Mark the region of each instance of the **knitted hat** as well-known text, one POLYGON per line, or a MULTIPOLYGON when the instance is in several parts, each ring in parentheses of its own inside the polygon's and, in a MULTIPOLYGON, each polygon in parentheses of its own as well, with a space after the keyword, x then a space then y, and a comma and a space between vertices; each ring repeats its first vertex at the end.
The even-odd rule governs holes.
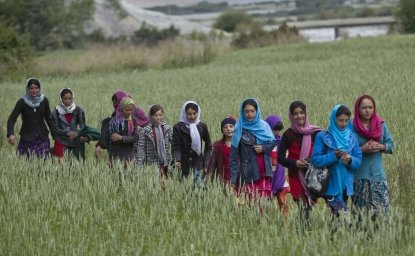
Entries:
POLYGON ((226 117, 226 118, 222 120, 221 125, 221 131, 222 131, 225 125, 230 124, 235 125, 236 121, 236 120, 233 116, 230 116, 226 117))

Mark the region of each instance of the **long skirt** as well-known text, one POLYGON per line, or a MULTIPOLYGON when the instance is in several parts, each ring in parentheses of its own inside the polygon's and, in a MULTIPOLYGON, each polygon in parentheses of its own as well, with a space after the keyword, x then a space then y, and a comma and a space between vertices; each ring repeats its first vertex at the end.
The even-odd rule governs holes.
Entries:
POLYGON ((40 136, 39 135, 34 137, 32 141, 27 141, 23 139, 20 139, 17 150, 18 155, 23 156, 29 157, 30 156, 35 156, 41 158, 46 158, 49 156, 50 152, 50 143, 48 138, 44 139, 40 136))
POLYGON ((387 181, 386 180, 376 181, 372 181, 364 179, 359 180, 354 184, 355 188, 354 187, 355 194, 353 197, 353 202, 356 208, 363 210, 369 211, 373 214, 378 214, 382 213, 384 214, 388 214, 389 208, 389 197, 387 181))

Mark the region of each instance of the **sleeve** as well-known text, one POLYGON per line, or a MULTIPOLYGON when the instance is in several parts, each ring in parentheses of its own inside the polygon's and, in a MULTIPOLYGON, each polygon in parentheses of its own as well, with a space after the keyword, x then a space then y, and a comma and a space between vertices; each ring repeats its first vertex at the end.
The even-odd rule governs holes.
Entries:
POLYGON ((181 162, 181 155, 180 136, 180 129, 178 125, 175 125, 173 128, 172 140, 171 144, 172 150, 172 155, 173 161, 176 161, 181 162))
POLYGON ((77 119, 78 118, 77 122, 78 120, 79 130, 80 130, 84 129, 86 126, 86 122, 85 111, 84 113, 83 109, 79 108, 78 115, 77 119))
POLYGON ((385 149, 383 152, 385 153, 392 154, 393 152, 394 146, 394 142, 390 132, 386 124, 384 122, 383 124, 383 132, 382 130, 383 136, 383 142, 386 148, 385 149))
POLYGON ((134 124, 134 130, 132 134, 130 135, 123 135, 122 138, 122 143, 134 143, 138 141, 139 137, 139 129, 136 122, 134 124))
POLYGON ((137 158, 136 160, 139 167, 143 166, 144 162, 145 146, 145 135, 144 130, 146 129, 140 129, 139 133, 139 137, 137 147, 137 158))
POLYGON ((286 155, 288 149, 291 143, 286 133, 286 131, 282 136, 280 145, 278 148, 278 163, 287 168, 291 168, 292 169, 296 168, 296 160, 290 159, 287 158, 286 155))
POLYGON ((45 114, 44 118, 53 138, 55 136, 55 132, 53 128, 54 128, 51 121, 51 114, 50 105, 48 100, 45 96, 44 100, 45 104, 45 114))
POLYGON ((211 155, 209 159, 209 163, 208 165, 207 172, 210 174, 214 173, 217 168, 218 150, 216 144, 213 147, 213 149, 211 155))
POLYGON ((173 131, 171 126, 167 125, 166 126, 166 131, 165 129, 166 137, 166 142, 165 140, 166 147, 167 159, 169 162, 170 165, 172 159, 171 150, 171 146, 173 131))
POLYGON ((235 185, 237 183, 239 175, 239 163, 238 165, 239 155, 238 148, 233 146, 231 146, 230 158, 229 162, 230 174, 231 183, 235 185))
POLYGON ((334 150, 326 150, 326 146, 324 142, 324 140, 325 132, 321 132, 317 134, 317 135, 314 143, 312 156, 311 157, 311 162, 315 167, 320 168, 328 167, 334 164, 338 161, 334 150))
MULTIPOLYGON (((358 143, 356 143, 356 144, 353 148, 350 154, 351 156, 351 161, 349 165, 346 165, 353 170, 356 170, 360 168, 362 160, 362 154, 361 149, 358 143)), ((355 141, 357 142, 358 140, 355 134, 352 135, 355 136, 355 141)))
POLYGON ((204 152, 204 160, 205 166, 203 167, 207 168, 209 163, 209 159, 212 152, 212 144, 210 136, 207 125, 205 123, 203 129, 204 127, 203 139, 205 143, 204 152))
POLYGON ((19 101, 17 101, 15 106, 10 115, 7 122, 7 137, 9 137, 11 135, 15 135, 14 130, 14 126, 18 117, 22 112, 22 108, 21 101, 20 99, 19 101))
POLYGON ((264 144, 261 144, 263 153, 268 153, 272 151, 276 145, 277 143, 274 139, 272 142, 264 144))

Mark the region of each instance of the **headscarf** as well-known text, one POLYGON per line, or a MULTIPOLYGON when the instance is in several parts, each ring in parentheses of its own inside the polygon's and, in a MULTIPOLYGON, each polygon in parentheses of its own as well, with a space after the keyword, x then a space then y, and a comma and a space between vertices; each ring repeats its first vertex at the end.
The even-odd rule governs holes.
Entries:
POLYGON ((197 155, 201 155, 201 140, 200 135, 198 131, 197 126, 200 122, 200 119, 201 111, 200 107, 196 102, 192 101, 188 101, 183 104, 179 118, 179 121, 184 123, 187 125, 185 126, 189 128, 192 142, 191 145, 191 149, 197 153, 197 155), (186 116, 186 106, 190 103, 192 103, 198 106, 198 110, 197 115, 195 122, 191 123, 188 120, 186 116))
POLYGON ((332 136, 335 142, 337 149, 344 151, 347 151, 349 147, 350 136, 352 132, 348 125, 342 130, 339 129, 336 122, 336 115, 338 110, 340 106, 343 106, 341 104, 337 104, 332 110, 330 116, 329 124, 328 129, 329 132, 332 136))
POLYGON ((306 110, 305 113, 305 122, 303 127, 300 126, 295 120, 290 110, 289 111, 289 117, 291 125, 291 129, 297 133, 303 135, 303 136, 300 155, 300 159, 303 159, 308 158, 311 147, 312 140, 310 135, 316 132, 321 131, 321 128, 315 125, 313 125, 309 124, 308 116, 306 110))
POLYGON ((115 132, 119 131, 118 129, 124 130, 125 121, 127 121, 128 129, 128 135, 129 135, 133 134, 134 130, 134 125, 133 120, 131 114, 129 117, 125 118, 123 113, 123 109, 124 109, 130 105, 134 105, 134 101, 130 98, 128 97, 124 97, 120 102, 115 112, 115 116, 111 119, 110 124, 111 127, 113 127, 113 131, 111 132, 115 132))
POLYGON ((154 142, 156 146, 157 154, 159 161, 165 165, 163 166, 168 166, 167 159, 166 146, 164 138, 164 134, 162 129, 162 125, 163 121, 159 124, 156 124, 150 112, 152 107, 156 105, 152 105, 149 109, 148 115, 155 132, 155 140, 154 142))
POLYGON ((76 105, 74 99, 75 99, 73 90, 69 88, 65 88, 61 90, 59 94, 59 103, 56 107, 56 110, 60 113, 58 114, 64 115, 69 113, 73 113, 74 109, 75 111, 76 105), (65 106, 62 99, 63 95, 61 97, 61 95, 64 90, 69 90, 71 93, 73 98, 72 103, 69 107, 65 106))
POLYGON ((379 142, 382 136, 382 125, 383 121, 381 117, 377 115, 376 110, 376 105, 372 97, 368 98, 365 98, 369 95, 365 95, 358 97, 355 103, 354 110, 354 115, 353 124, 355 131, 364 137, 370 140, 373 140, 379 142), (371 117, 369 125, 369 129, 367 130, 364 125, 360 118, 359 109, 360 106, 363 99, 368 99, 372 101, 374 105, 374 111, 371 117))
MULTIPOLYGON (((265 120, 268 124, 270 126, 271 130, 275 127, 275 125, 281 122, 282 124, 282 120, 279 116, 272 114, 273 115, 269 115, 265 120)), ((277 142, 277 146, 279 146, 281 140, 281 136, 275 136, 275 138, 277 142)))
POLYGON ((229 116, 225 118, 224 118, 221 123, 221 127, 220 131, 223 132, 223 128, 228 124, 235 125, 236 121, 236 120, 233 116, 229 116))
POLYGON ((41 85, 39 80, 35 78, 31 78, 26 81, 26 91, 25 95, 21 97, 24 101, 29 107, 34 108, 34 111, 36 111, 36 108, 40 106, 41 103, 44 99, 44 94, 42 90, 41 85), (35 84, 40 87, 38 88, 40 89, 38 95, 37 95, 34 97, 30 95, 29 91, 29 87, 31 84, 35 84))
MULTIPOLYGON (((136 119, 137 119, 137 123, 140 127, 144 127, 149 121, 149 119, 148 117, 143 110, 136 106, 134 108, 133 114, 136 119)), ((127 92, 123 91, 120 90, 120 91, 115 92, 112 97, 114 97, 117 99, 117 103, 118 104, 114 105, 114 110, 116 113, 116 109, 118 108, 118 106, 123 98, 127 97, 132 99, 132 98, 127 92)))
POLYGON ((235 125, 234 133, 232 139, 232 147, 238 147, 240 140, 242 136, 242 130, 245 129, 252 133, 256 138, 256 144, 263 144, 268 143, 274 140, 274 136, 270 127, 263 119, 262 121, 261 111, 258 102, 252 98, 257 104, 256 116, 252 122, 248 121, 245 116, 243 107, 243 103, 249 99, 245 99, 241 104, 240 109, 240 115, 235 125))

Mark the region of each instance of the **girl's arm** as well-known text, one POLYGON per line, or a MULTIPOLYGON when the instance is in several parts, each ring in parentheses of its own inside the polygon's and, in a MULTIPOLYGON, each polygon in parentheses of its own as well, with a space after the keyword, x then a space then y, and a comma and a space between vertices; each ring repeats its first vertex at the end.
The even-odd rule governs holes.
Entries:
POLYGON ((10 137, 11 135, 15 135, 14 132, 14 126, 18 117, 22 112, 22 104, 21 104, 23 100, 18 100, 20 101, 17 101, 15 106, 10 115, 7 122, 7 137, 10 137))
POLYGON ((315 167, 320 168, 328 167, 338 161, 334 150, 327 150, 327 147, 324 142, 324 137, 326 133, 324 132, 319 132, 316 137, 313 148, 313 152, 311 158, 311 162, 315 167))
POLYGON ((144 156, 146 148, 145 145, 145 138, 144 129, 140 129, 139 134, 139 139, 138 139, 136 160, 138 166, 141 167, 143 166, 144 162, 144 156))
POLYGON ((53 130, 53 126, 51 120, 51 112, 49 102, 47 98, 45 96, 44 100, 45 104, 45 114, 44 118, 53 138, 55 135, 55 131, 53 130))
POLYGON ((203 167, 207 168, 209 163, 209 159, 212 152, 212 144, 210 136, 207 125, 205 123, 204 125, 204 130, 203 139, 205 143, 204 156, 204 160, 205 166, 203 167))
POLYGON ((139 138, 139 130, 136 124, 134 126, 134 130, 132 134, 130 135, 123 135, 122 138, 122 143, 127 143, 131 144, 137 142, 139 138))
POLYGON ((216 146, 214 146, 212 152, 212 153, 209 159, 209 163, 208 165, 207 172, 209 175, 213 174, 216 170, 217 169, 218 157, 218 150, 216 146))
POLYGON ((175 125, 173 128, 172 143, 171 141, 172 154, 173 160, 176 162, 181 162, 181 152, 180 133, 180 129, 178 125, 175 125))
POLYGON ((297 168, 296 165, 296 160, 290 159, 289 160, 286 156, 286 153, 291 143, 289 140, 289 139, 285 132, 282 137, 280 145, 278 148, 278 155, 277 159, 278 163, 279 163, 285 167, 288 168, 292 169, 297 168))
MULTIPOLYGON (((355 145, 350 153, 351 159, 351 161, 347 166, 352 169, 355 170, 359 169, 361 165, 362 159, 362 152, 360 147, 358 143, 355 144, 357 145, 355 145)), ((355 136, 355 141, 358 142, 358 140, 355 134, 352 135, 355 136)))
POLYGON ((274 139, 272 142, 264 144, 261 144, 262 148, 262 152, 264 153, 268 153, 272 151, 276 145, 277 142, 274 139))
POLYGON ((384 122, 382 126, 383 130, 382 132, 383 134, 383 142, 385 146, 385 150, 381 151, 384 153, 392 154, 393 152, 394 146, 394 142, 390 132, 386 124, 384 122))
POLYGON ((233 146, 231 146, 230 159, 229 168, 230 166, 230 175, 231 183, 235 185, 237 184, 239 176, 239 162, 238 164, 239 159, 239 155, 238 148, 233 146))
POLYGON ((78 121, 79 129, 80 130, 84 129, 86 126, 86 120, 84 111, 80 108, 79 108, 77 120, 78 121))

